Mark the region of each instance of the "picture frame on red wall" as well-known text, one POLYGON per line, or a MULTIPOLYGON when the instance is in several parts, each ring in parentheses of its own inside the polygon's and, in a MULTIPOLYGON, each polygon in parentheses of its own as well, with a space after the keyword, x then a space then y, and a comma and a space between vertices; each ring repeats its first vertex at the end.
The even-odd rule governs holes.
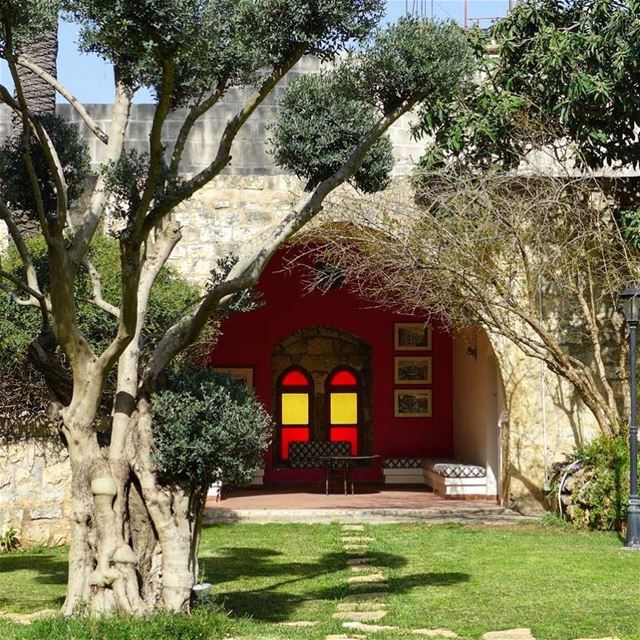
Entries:
POLYGON ((427 323, 395 323, 394 328, 394 347, 396 351, 431 351, 432 347, 432 327, 427 323))
POLYGON ((394 383, 400 385, 430 385, 432 382, 432 360, 431 356, 421 356, 414 355, 410 356, 396 356, 394 359, 394 383))
POLYGON ((432 393, 432 389, 395 389, 394 417, 399 418, 432 417, 433 412, 432 393))

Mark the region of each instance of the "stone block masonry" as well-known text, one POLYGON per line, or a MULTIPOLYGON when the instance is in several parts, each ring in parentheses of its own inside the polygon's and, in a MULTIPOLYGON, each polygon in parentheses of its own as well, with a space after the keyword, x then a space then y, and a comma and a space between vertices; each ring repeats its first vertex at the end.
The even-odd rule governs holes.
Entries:
POLYGON ((70 467, 67 452, 56 444, 39 440, 34 440, 29 442, 0 447, 0 532, 14 527, 18 532, 21 544, 25 546, 40 544, 50 546, 65 542, 69 528, 68 520, 70 493, 70 467))

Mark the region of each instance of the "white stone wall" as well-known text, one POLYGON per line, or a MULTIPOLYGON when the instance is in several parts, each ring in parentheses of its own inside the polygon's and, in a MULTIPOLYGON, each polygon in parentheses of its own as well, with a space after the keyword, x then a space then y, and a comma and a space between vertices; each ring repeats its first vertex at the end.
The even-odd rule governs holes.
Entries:
POLYGON ((66 451, 59 446, 41 441, 32 442, 0 447, 0 532, 12 527, 18 530, 21 543, 25 545, 37 544, 50 545, 60 544, 66 540, 69 527, 68 523, 70 490, 69 484, 70 467, 66 451))

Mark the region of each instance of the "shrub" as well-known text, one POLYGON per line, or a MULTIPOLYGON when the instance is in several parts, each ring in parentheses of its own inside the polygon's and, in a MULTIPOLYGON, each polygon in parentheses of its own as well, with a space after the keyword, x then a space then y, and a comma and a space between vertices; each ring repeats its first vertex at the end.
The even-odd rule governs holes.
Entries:
POLYGON ((153 402, 153 427, 156 450, 156 461, 162 483, 206 488, 221 475, 226 487, 247 485, 262 460, 262 456, 269 445, 273 422, 261 404, 242 382, 210 369, 195 370, 183 369, 171 377, 168 389, 155 395, 153 402))
POLYGON ((569 465, 573 464, 566 482, 567 490, 562 498, 564 506, 563 512, 567 518, 579 526, 604 530, 620 530, 625 522, 629 490, 629 465, 628 444, 626 436, 607 437, 601 436, 578 448, 567 457, 566 465, 559 465, 552 487, 553 495, 557 500, 559 484, 569 465))
POLYGON ((20 543, 18 531, 13 527, 8 527, 0 536, 0 551, 7 552, 16 550, 20 547, 20 543))

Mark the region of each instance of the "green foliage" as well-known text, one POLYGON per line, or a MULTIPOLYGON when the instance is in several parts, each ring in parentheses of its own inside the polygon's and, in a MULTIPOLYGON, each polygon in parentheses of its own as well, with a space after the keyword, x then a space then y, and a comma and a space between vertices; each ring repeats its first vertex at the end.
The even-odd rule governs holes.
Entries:
POLYGON ((155 395, 153 401, 153 430, 156 449, 156 461, 161 481, 166 484, 176 484, 206 488, 221 475, 226 486, 241 486, 248 483, 262 460, 262 456, 269 444, 272 431, 272 421, 260 403, 241 381, 233 380, 230 376, 207 369, 197 371, 183 370, 172 377, 168 389, 155 395))
MULTIPOLYGON (((111 196, 111 202, 109 211, 114 223, 110 231, 114 237, 123 238, 127 235, 130 229, 130 224, 134 218, 142 199, 149 168, 149 154, 139 152, 134 149, 123 151, 117 162, 110 162, 102 166, 102 171, 105 181, 105 188, 111 196)), ((160 173, 154 196, 156 200, 160 199, 170 191, 176 189, 182 182, 181 178, 171 174, 167 166, 163 164, 160 168, 160 173)))
MULTIPOLYGON (((335 70, 315 76, 302 77, 290 84, 282 101, 278 120, 273 129, 274 156, 277 164, 288 169, 307 182, 307 188, 311 189, 338 170, 349 157, 353 149, 380 118, 402 105, 423 100, 433 103, 450 101, 461 89, 473 70, 472 52, 460 28, 453 24, 404 17, 396 24, 375 32, 358 51, 354 52, 335 70)), ((375 143, 352 180, 354 186, 365 192, 379 191, 387 186, 393 164, 392 145, 386 135, 375 143)))
POLYGON ((461 28, 453 22, 443 22, 404 16, 396 23, 375 32, 365 44, 361 53, 353 56, 351 63, 363 96, 369 103, 380 107, 385 115, 402 104, 414 100, 425 100, 427 104, 453 99, 470 79, 475 67, 472 51, 461 28))
MULTIPOLYGON (((40 116, 40 120, 57 151, 67 185, 67 193, 70 204, 74 202, 82 195, 86 180, 90 173, 90 157, 86 146, 80 137, 78 127, 54 114, 40 116)), ((36 202, 25 160, 22 139, 13 142, 7 141, 0 149, 0 194, 10 207, 30 213, 33 217, 37 218, 36 202)), ((30 153, 40 189, 45 214, 49 216, 54 215, 56 210, 56 199, 55 184, 42 148, 33 135, 30 139, 30 153)))
POLYGON ((576 475, 577 485, 573 492, 573 509, 571 518, 574 523, 590 528, 605 530, 619 530, 625 521, 629 490, 629 454, 627 438, 620 436, 615 437, 601 436, 574 451, 568 458, 568 462, 579 462, 582 466, 576 475))
MULTIPOLYGON (((3 20, 7 20, 10 26, 14 40, 28 39, 51 28, 57 19, 60 6, 60 0, 0 0, 0 10, 3 20)), ((4 47, 6 43, 4 29, 0 29, 0 47, 4 47)))
MULTIPOLYGON (((294 172, 298 177, 307 181, 306 189, 311 190, 341 167, 360 140, 379 118, 375 108, 354 98, 339 74, 326 73, 316 76, 303 76, 291 84, 282 101, 279 119, 273 130, 275 149, 274 157, 277 164, 294 172)), ((374 192, 384 189, 388 184, 393 163, 392 144, 388 136, 383 136, 373 147, 352 179, 353 185, 365 192, 374 192)))
MULTIPOLYGON (((38 310, 31 307, 19 307, 11 297, 0 291, 0 376, 3 380, 3 393, 0 399, 0 407, 11 408, 39 407, 46 397, 46 390, 37 372, 27 365, 27 351, 30 343, 40 334, 40 315, 38 310)), ((160 273, 152 289, 149 302, 148 314, 143 336, 143 359, 157 343, 162 334, 197 297, 198 292, 180 276, 169 268, 165 268, 160 273)), ((104 349, 115 335, 117 323, 114 318, 93 304, 91 282, 83 267, 76 284, 76 297, 80 329, 96 350, 104 349)), ((100 274, 104 299, 115 305, 119 305, 121 300, 121 277, 119 247, 117 242, 98 234, 94 238, 90 251, 91 261, 100 274)), ((49 265, 45 242, 40 236, 27 241, 45 296, 49 288, 49 265)), ((22 266, 15 249, 11 249, 3 264, 6 270, 24 278, 22 266)))
POLYGON ((16 635, 16 640, 33 640, 43 638, 54 640, 70 639, 77 640, 210 640, 227 636, 231 626, 229 618, 215 607, 198 608, 189 616, 159 612, 150 616, 139 618, 114 616, 110 617, 80 617, 70 618, 56 617, 34 622, 28 629, 16 635))
POLYGON ((20 547, 20 542, 18 532, 14 527, 8 527, 0 536, 0 551, 8 552, 16 550, 20 547))
POLYGON ((419 130, 420 134, 435 135, 435 141, 424 161, 426 167, 431 168, 446 160, 456 159, 466 166, 476 167, 498 162, 508 169, 513 167, 526 149, 563 140, 575 143, 578 151, 576 161, 594 169, 610 164, 640 166, 640 146, 637 133, 640 116, 637 85, 640 81, 640 4, 635 1, 622 3, 611 0, 531 0, 517 3, 507 17, 497 22, 485 40, 478 34, 471 34, 485 79, 453 104, 439 105, 435 112, 427 114, 419 130), (492 59, 486 46, 492 38, 499 43, 499 56, 492 59))
POLYGON ((170 60, 176 62, 173 107, 184 106, 190 99, 197 98, 221 80, 229 80, 233 83, 246 83, 264 67, 277 66, 297 52, 331 57, 349 42, 364 38, 381 17, 384 4, 381 0, 220 0, 80 0, 68 0, 65 4, 70 16, 83 25, 82 46, 84 50, 97 54, 116 65, 123 77, 131 86, 148 85, 161 92, 163 67, 170 60))

